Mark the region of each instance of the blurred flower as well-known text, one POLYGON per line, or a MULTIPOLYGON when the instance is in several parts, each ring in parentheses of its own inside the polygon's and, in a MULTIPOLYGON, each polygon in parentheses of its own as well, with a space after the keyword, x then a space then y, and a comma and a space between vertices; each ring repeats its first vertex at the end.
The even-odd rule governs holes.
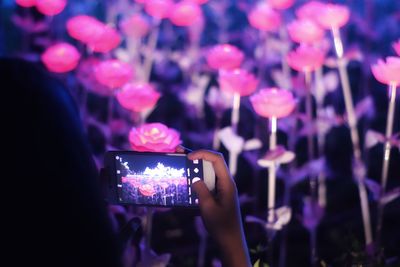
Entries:
POLYGON ((102 62, 97 58, 91 57, 81 60, 76 72, 76 76, 80 83, 87 89, 97 94, 104 96, 109 96, 113 93, 112 92, 108 87, 98 82, 95 76, 95 71, 94 73, 95 68, 102 62))
POLYGON ((252 94, 256 90, 259 81, 256 79, 254 75, 242 69, 237 69, 233 70, 219 70, 219 76, 218 80, 221 90, 231 94, 238 93, 242 96, 246 96, 252 94))
POLYGON ((312 20, 316 22, 316 18, 321 10, 325 7, 325 4, 321 2, 317 1, 310 1, 299 7, 295 12, 296 14, 299 19, 308 19, 312 20))
POLYGON ((261 116, 269 118, 273 117, 280 118, 287 116, 292 112, 296 104, 296 102, 291 92, 287 90, 275 88, 264 88, 257 93, 251 96, 250 100, 255 111, 261 116))
POLYGON ((136 14, 124 20, 120 23, 120 27, 124 34, 125 34, 130 37, 139 38, 140 38, 146 35, 149 31, 150 27, 149 23, 145 18, 145 17, 139 14, 136 14))
POLYGON ((178 26, 188 26, 192 25, 197 22, 198 18, 202 16, 202 11, 198 4, 195 3, 190 1, 181 1, 183 2, 176 3, 173 7, 173 9, 169 17, 172 23, 178 26))
POLYGON ((317 22, 323 27, 327 29, 335 28, 339 28, 345 25, 348 21, 350 17, 350 11, 348 7, 344 5, 332 4, 325 4, 323 8, 318 11, 316 18, 317 22))
POLYGON ((174 4, 175 3, 171 0, 148 0, 144 2, 145 6, 145 11, 151 16, 157 19, 161 19, 169 17, 169 15, 173 8, 174 4))
POLYGON ((45 14, 43 15, 53 16, 58 14, 62 12, 64 9, 67 3, 67 1, 65 0, 36 0, 36 7, 40 13, 45 14))
POLYGON ((35 6, 36 2, 36 0, 17 0, 15 1, 17 5, 24 7, 31 7, 35 6))
POLYGON ((57 73, 62 73, 70 71, 76 68, 78 64, 80 57, 79 53, 75 47, 67 43, 61 43, 48 47, 44 53, 42 54, 41 59, 44 64, 49 71, 57 73))
POLYGON ((324 62, 325 58, 325 51, 320 48, 315 47, 307 45, 300 45, 297 49, 292 51, 287 54, 287 62, 290 67, 300 72, 313 71, 322 66, 324 62))
POLYGON ((117 47, 118 47, 121 42, 121 37, 119 33, 113 28, 107 25, 105 25, 104 27, 103 25, 101 32, 88 42, 88 46, 95 52, 107 53, 108 52, 117 47))
POLYGON ((140 112, 150 108, 154 107, 160 97, 160 93, 157 92, 152 85, 144 83, 129 83, 124 85, 122 89, 116 95, 117 99, 122 106, 127 109, 131 110, 135 112, 140 112))
POLYGON ((232 105, 232 96, 227 94, 220 90, 215 87, 211 87, 209 92, 206 98, 207 103, 213 108, 215 112, 219 115, 226 109, 231 107, 232 105))
POLYGON ((238 68, 241 64, 244 58, 243 52, 236 47, 232 45, 228 44, 220 44, 211 48, 208 53, 206 57, 207 63, 211 69, 233 69, 238 68))
POLYGON ((175 152, 175 148, 182 143, 180 139, 180 135, 175 129, 169 128, 163 124, 159 123, 148 123, 141 126, 132 128, 129 134, 129 139, 132 149, 136 151, 143 152, 175 152))
POLYGON ((398 56, 400 56, 400 40, 397 40, 399 41, 393 43, 393 47, 398 56))
POLYGON ((299 19, 292 22, 287 26, 289 35, 291 39, 295 42, 300 43, 313 43, 321 41, 324 35, 324 30, 317 24, 311 20, 309 19, 299 19))
POLYGON ((265 31, 275 31, 280 27, 281 23, 281 17, 279 13, 271 8, 271 7, 264 3, 260 4, 258 4, 250 13, 248 16, 248 19, 251 26, 257 29, 265 31))
POLYGON ((110 59, 112 60, 107 60, 100 63, 96 66, 95 71, 95 76, 98 81, 102 84, 109 87, 109 88, 113 89, 121 87, 128 82, 132 80, 134 72, 132 68, 129 64, 115 59, 110 59))
POLYGON ((371 67, 373 75, 374 75, 376 79, 380 82, 388 85, 391 84, 395 84, 396 86, 400 84, 400 58, 398 57, 387 57, 385 62, 381 59, 375 64, 371 67))
POLYGON ((90 42, 102 33, 104 24, 95 18, 90 16, 84 15, 79 15, 71 18, 67 20, 66 27, 68 34, 72 37, 86 44, 90 42))
POLYGON ((268 0, 267 4, 268 3, 271 7, 281 10, 287 9, 291 7, 294 3, 294 0, 268 0))
POLYGON ((188 0, 188 1, 196 3, 200 5, 207 3, 209 0, 188 0))

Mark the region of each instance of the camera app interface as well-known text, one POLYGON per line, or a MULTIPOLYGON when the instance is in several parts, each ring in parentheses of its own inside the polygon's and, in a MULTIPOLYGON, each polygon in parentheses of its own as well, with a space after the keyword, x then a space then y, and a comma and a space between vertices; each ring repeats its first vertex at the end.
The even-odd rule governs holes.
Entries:
POLYGON ((187 168, 186 163, 186 156, 150 155, 120 155, 115 157, 116 163, 116 168, 118 183, 118 193, 119 201, 123 203, 127 203, 149 205, 172 206, 187 206, 197 204, 198 201, 195 195, 191 190, 190 183, 190 172, 187 168))

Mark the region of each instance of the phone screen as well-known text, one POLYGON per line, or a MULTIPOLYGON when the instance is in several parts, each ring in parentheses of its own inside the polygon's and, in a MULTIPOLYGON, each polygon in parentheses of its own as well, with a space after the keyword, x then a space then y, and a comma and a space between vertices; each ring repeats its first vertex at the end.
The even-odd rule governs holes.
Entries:
POLYGON ((190 206, 197 205, 198 201, 196 194, 192 191, 191 184, 191 180, 193 175, 202 179, 202 166, 199 161, 192 162, 187 160, 186 154, 150 154, 142 153, 140 154, 123 154, 115 155, 115 168, 117 180, 117 191, 119 203, 130 204, 164 206, 190 206), (196 170, 196 174, 190 172, 190 170, 196 170), (193 167, 192 164, 198 165, 193 167))

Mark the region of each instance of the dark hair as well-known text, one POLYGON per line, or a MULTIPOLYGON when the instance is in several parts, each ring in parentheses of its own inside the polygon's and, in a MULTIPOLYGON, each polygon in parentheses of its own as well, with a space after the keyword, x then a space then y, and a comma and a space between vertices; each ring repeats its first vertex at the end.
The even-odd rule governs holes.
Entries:
POLYGON ((11 172, 6 179, 12 182, 11 198, 12 198, 11 212, 4 215, 9 219, 12 236, 9 243, 16 245, 16 254, 11 265, 19 266, 23 262, 33 266, 119 266, 118 247, 99 188, 97 172, 81 125, 78 111, 72 98, 63 84, 42 69, 39 65, 15 59, 0 59, 0 82, 2 86, 4 101, 10 104, 6 116, 11 122, 7 127, 7 136, 4 140, 12 145, 12 153, 5 152, 10 161, 7 165, 11 172))

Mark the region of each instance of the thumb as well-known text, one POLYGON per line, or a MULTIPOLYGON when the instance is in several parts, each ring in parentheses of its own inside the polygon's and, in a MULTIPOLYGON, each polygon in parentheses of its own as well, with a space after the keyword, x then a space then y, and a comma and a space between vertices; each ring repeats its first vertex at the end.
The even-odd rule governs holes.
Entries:
POLYGON ((215 203, 215 201, 211 193, 204 182, 201 180, 196 180, 198 181, 194 181, 192 185, 192 188, 196 193, 199 199, 199 205, 201 209, 202 209, 207 206, 216 204, 215 203))

